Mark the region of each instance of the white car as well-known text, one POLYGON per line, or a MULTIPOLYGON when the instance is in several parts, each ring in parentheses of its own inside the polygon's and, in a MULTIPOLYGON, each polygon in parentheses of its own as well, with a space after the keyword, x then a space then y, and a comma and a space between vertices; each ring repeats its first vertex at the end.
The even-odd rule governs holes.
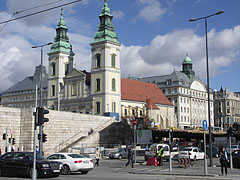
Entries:
POLYGON ((204 159, 205 153, 200 150, 199 148, 195 147, 186 147, 182 149, 179 153, 179 158, 191 158, 189 159, 196 161, 194 160, 204 159))
POLYGON ((92 170, 94 166, 93 164, 93 160, 90 158, 85 157, 81 155, 72 153, 55 153, 57 154, 53 154, 46 158, 51 161, 57 161, 62 163, 63 164, 62 166, 61 173, 65 175, 71 174, 71 172, 80 172, 83 174, 87 174, 88 172, 88 171, 92 170))

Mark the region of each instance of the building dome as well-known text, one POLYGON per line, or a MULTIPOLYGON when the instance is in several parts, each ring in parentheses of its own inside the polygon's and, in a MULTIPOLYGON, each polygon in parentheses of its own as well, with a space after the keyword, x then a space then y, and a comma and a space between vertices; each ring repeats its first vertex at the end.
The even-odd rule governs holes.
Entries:
POLYGON ((187 55, 184 60, 183 63, 186 64, 192 64, 192 62, 191 58, 187 55))

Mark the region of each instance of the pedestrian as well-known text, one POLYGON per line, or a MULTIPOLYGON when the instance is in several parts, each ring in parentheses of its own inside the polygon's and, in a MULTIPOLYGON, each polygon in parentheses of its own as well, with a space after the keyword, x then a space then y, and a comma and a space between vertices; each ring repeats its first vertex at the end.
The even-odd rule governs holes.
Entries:
POLYGON ((96 158, 95 166, 99 166, 100 154, 99 148, 96 148, 95 158, 96 158))
POLYGON ((227 167, 229 160, 227 152, 224 146, 223 145, 220 151, 220 160, 221 168, 221 172, 220 176, 223 176, 223 168, 225 168, 225 176, 227 176, 227 167))
POLYGON ((134 168, 134 164, 133 159, 134 155, 133 146, 131 146, 128 150, 128 162, 126 164, 126 168, 129 164, 131 160, 132 168, 134 168))
POLYGON ((147 151, 149 151, 149 147, 147 143, 146 150, 147 151))
POLYGON ((164 157, 164 153, 162 145, 161 147, 160 145, 159 150, 157 154, 158 166, 161 166, 162 164, 162 158, 164 157))

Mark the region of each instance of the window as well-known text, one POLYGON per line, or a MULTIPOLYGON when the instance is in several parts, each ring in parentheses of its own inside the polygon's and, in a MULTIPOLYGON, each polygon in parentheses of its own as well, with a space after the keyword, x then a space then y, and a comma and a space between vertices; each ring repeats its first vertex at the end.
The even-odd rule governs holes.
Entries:
POLYGON ((96 68, 100 68, 101 62, 101 56, 102 55, 98 54, 96 56, 96 68))
POLYGON ((227 113, 230 113, 230 109, 227 109, 227 113))
POLYGON ((55 96, 55 85, 52 85, 51 88, 51 96, 55 96))
POLYGON ((77 95, 77 84, 75 82, 72 86, 72 94, 73 96, 77 95))
POLYGON ((112 112, 116 112, 116 103, 114 102, 112 102, 112 112))
POLYGON ((167 79, 167 85, 172 85, 172 79, 167 79))
POLYGON ((65 75, 69 74, 68 73, 68 70, 69 64, 65 64, 65 75))
POLYGON ((112 91, 116 91, 116 81, 113 77, 112 82, 112 91))
POLYGON ((97 112, 97 114, 100 114, 100 102, 96 102, 97 112))
POLYGON ((165 94, 165 89, 162 90, 163 94, 165 94))
POLYGON ((142 116, 143 115, 143 111, 141 109, 140 111, 140 116, 142 116))
POLYGON ((96 87, 97 87, 96 91, 100 91, 100 79, 96 79, 96 87))
POLYGON ((127 116, 127 109, 125 109, 124 112, 125 116, 127 116))
POLYGON ((56 74, 55 70, 56 64, 54 63, 53 62, 51 66, 52 70, 52 76, 55 76, 55 72, 56 74))
POLYGON ((168 94, 171 94, 171 89, 168 89, 168 94))
POLYGON ((135 116, 135 111, 136 110, 132 109, 132 115, 135 116))
POLYGON ((111 59, 111 67, 114 68, 115 68, 115 63, 116 55, 114 54, 112 54, 111 59))

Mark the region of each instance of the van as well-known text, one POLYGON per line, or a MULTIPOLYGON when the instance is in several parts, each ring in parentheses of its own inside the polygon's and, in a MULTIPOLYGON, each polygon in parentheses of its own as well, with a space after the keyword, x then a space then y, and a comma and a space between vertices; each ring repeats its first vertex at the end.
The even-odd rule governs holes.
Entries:
POLYGON ((150 157, 155 157, 158 153, 162 146, 163 148, 164 155, 163 159, 167 161, 169 161, 170 149, 169 145, 167 144, 160 143, 160 144, 155 143, 151 145, 148 152, 147 150, 145 153, 145 158, 146 162, 150 157))

